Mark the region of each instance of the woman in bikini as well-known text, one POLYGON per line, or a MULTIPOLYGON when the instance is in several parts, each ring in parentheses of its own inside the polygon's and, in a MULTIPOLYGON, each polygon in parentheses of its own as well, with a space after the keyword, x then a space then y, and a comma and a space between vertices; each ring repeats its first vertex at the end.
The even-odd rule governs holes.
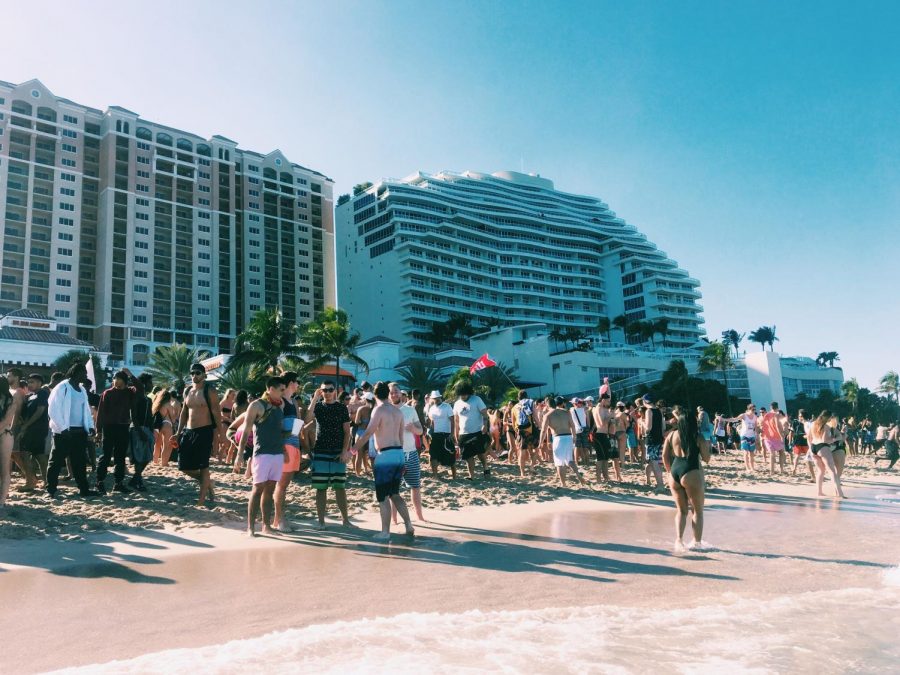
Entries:
POLYGON ((840 479, 833 455, 836 442, 832 429, 828 424, 832 416, 831 411, 823 410, 811 425, 808 437, 812 453, 818 469, 816 473, 817 495, 821 497, 825 496, 823 489, 824 475, 827 470, 835 484, 836 496, 842 499, 846 497, 842 490, 840 479))
POLYGON ((173 450, 171 441, 174 431, 174 426, 178 418, 175 407, 172 392, 164 388, 155 395, 152 405, 153 424, 156 435, 154 447, 153 462, 167 467, 173 450))
MULTIPOLYGON (((356 428, 357 438, 365 434, 374 406, 374 398, 365 398, 364 394, 364 403, 357 409, 354 421, 356 428)), ((353 466, 355 474, 358 476, 371 472, 371 462, 368 453, 359 452, 353 459, 353 466)))
POLYGON ((689 503, 693 512, 692 518, 693 542, 687 547, 694 550, 703 549, 705 545, 702 540, 703 528, 703 511, 705 496, 705 485, 701 459, 708 464, 710 460, 710 445, 704 436, 698 432, 697 420, 694 414, 689 414, 680 406, 675 406, 673 413, 674 429, 665 437, 662 456, 664 465, 669 474, 669 485, 676 504, 676 532, 675 551, 684 551, 683 536, 686 525, 689 503))
MULTIPOLYGON (((221 424, 226 432, 232 421, 232 410, 237 392, 229 387, 226 391, 220 405, 222 415, 221 424)), ((215 448, 215 455, 218 460, 226 463, 229 450, 230 443, 223 433, 220 442, 217 448, 215 448)))

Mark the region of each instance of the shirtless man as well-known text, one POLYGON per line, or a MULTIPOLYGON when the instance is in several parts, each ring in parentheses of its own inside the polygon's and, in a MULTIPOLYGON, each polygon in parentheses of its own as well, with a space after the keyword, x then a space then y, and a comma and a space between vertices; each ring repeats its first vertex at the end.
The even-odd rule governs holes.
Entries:
POLYGON ((391 404, 389 400, 390 388, 386 382, 378 382, 375 386, 374 391, 376 406, 371 415, 367 429, 357 440, 349 451, 342 456, 344 463, 366 446, 370 437, 374 437, 378 454, 375 459, 374 470, 376 498, 379 503, 382 527, 381 532, 373 537, 377 541, 389 542, 390 538, 391 504, 395 507, 402 518, 406 528, 407 536, 414 533, 406 503, 400 495, 400 487, 405 466, 405 454, 403 450, 404 415, 401 410, 391 404))
POLYGON ((600 396, 600 401, 593 411, 594 425, 594 448, 597 456, 596 471, 598 481, 609 482, 608 463, 613 461, 613 469, 617 481, 621 482, 620 461, 618 445, 614 445, 613 433, 615 429, 615 419, 610 407, 610 395, 606 393, 600 396))
POLYGON ((544 416, 541 431, 541 443, 547 442, 552 434, 552 447, 553 459, 561 485, 566 488, 566 467, 571 468, 581 486, 586 485, 576 465, 574 455, 574 436, 577 431, 573 418, 566 410, 564 397, 556 397, 554 404, 554 409, 544 416))
POLYGON ((785 460, 785 451, 784 438, 787 432, 787 420, 779 413, 779 406, 778 402, 772 402, 770 411, 762 417, 760 428, 763 443, 769 452, 770 474, 774 475, 775 469, 776 452, 779 457, 780 470, 782 474, 786 473, 785 460))
POLYGON ((630 417, 622 400, 616 403, 616 409, 614 414, 615 426, 615 441, 618 451, 618 458, 615 462, 615 471, 618 476, 618 465, 627 455, 627 432, 630 422, 630 417))
POLYGON ((196 363, 189 368, 192 384, 184 390, 184 403, 179 418, 179 470, 198 481, 200 486, 198 505, 203 506, 207 499, 214 500, 213 484, 210 479, 209 462, 213 447, 218 443, 221 429, 221 414, 218 395, 215 388, 206 382, 206 371, 202 364, 196 363))

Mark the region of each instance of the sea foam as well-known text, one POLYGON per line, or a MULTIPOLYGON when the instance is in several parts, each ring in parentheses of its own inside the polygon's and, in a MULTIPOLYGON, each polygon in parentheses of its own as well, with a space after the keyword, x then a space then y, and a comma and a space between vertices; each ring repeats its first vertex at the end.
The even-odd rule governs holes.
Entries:
MULTIPOLYGON (((883 588, 860 588, 806 593, 764 600, 727 596, 718 604, 667 610, 664 597, 657 608, 601 606, 513 611, 471 611, 453 614, 409 613, 392 617, 314 625, 208 647, 162 651, 127 660, 58 672, 153 674, 239 673, 262 669, 269 673, 483 673, 634 673, 661 667, 679 673, 764 673, 817 671, 818 675, 856 670, 886 671, 900 663, 898 604, 900 593, 900 567, 885 573, 883 588)), ((690 596, 685 587, 672 586, 681 603, 690 596)))

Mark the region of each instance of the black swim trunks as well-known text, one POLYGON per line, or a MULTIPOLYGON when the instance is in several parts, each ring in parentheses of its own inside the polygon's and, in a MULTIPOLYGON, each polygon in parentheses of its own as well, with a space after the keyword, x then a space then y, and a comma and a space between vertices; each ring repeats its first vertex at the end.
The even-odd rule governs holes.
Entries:
POLYGON ((612 443, 609 435, 595 432, 593 444, 598 461, 610 461, 619 459, 618 446, 612 443))
POLYGON ((178 459, 179 469, 183 471, 195 471, 209 468, 210 457, 212 452, 214 427, 211 425, 193 429, 186 429, 181 433, 179 441, 179 452, 178 459))
POLYGON ((462 459, 468 459, 485 453, 485 446, 488 439, 487 435, 481 432, 467 434, 461 434, 459 437, 459 444, 461 449, 462 459))
POLYGON ((455 450, 450 439, 450 434, 446 433, 434 432, 431 437, 430 452, 431 459, 443 466, 454 467, 456 460, 456 455, 455 450))

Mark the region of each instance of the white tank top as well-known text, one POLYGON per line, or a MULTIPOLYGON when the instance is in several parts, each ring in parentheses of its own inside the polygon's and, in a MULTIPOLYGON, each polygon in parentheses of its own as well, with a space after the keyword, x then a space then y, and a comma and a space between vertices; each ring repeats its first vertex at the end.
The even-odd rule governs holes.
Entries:
POLYGON ((755 416, 750 416, 745 414, 741 419, 741 435, 748 438, 755 437, 757 421, 755 416))

